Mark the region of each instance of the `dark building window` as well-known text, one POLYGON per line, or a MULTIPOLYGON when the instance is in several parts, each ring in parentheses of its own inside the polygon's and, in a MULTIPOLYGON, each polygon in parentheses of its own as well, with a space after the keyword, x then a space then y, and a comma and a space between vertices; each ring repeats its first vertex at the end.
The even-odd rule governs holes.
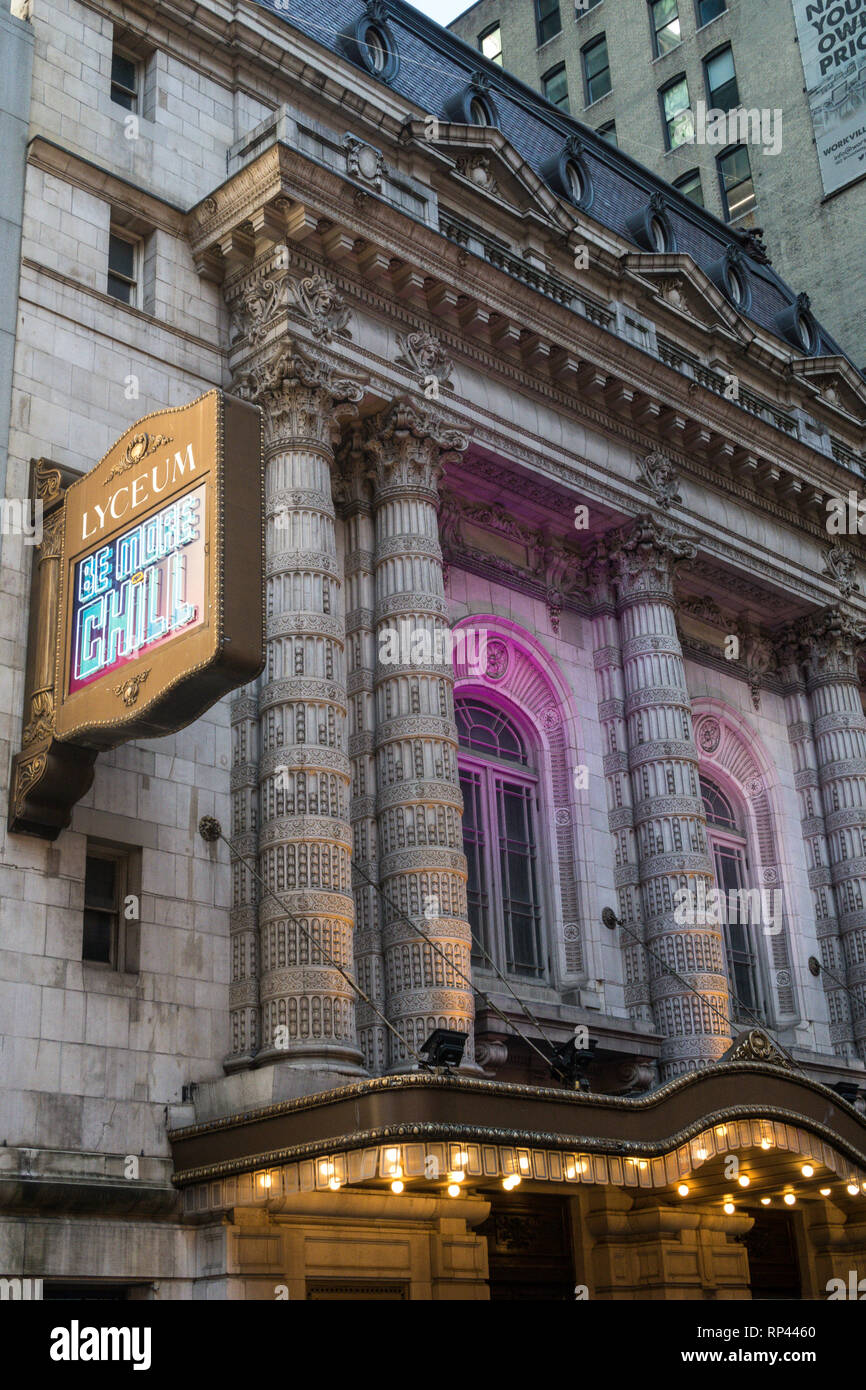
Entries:
POLYGON ((86 854, 82 960, 122 971, 137 969, 140 889, 140 866, 136 852, 89 841, 86 854))
POLYGON ((603 34, 582 49, 583 68, 586 90, 586 101, 588 105, 609 93, 612 88, 606 36, 603 34))
POLYGON ((111 231, 109 242, 107 293, 125 304, 134 305, 136 301, 137 283, 137 243, 111 231))
MULTIPOLYGON (((508 973, 538 978, 545 974, 545 953, 543 945, 536 817, 538 778, 528 761, 528 753, 522 736, 505 712, 470 698, 454 702, 460 743, 460 783, 464 798, 463 839, 468 868, 467 897, 469 919, 475 941, 508 973)), ((477 944, 473 945, 473 957, 480 965, 485 959, 477 944)))
POLYGON ((654 56, 660 57, 672 50, 681 42, 680 20, 678 13, 678 0, 653 0, 650 6, 653 36, 654 56))
POLYGON ((618 143, 615 121, 610 121, 598 127, 598 134, 609 143, 616 147, 618 143))
POLYGON ((726 220, 731 221, 744 215, 755 207, 756 201, 748 151, 742 144, 724 152, 717 159, 724 208, 726 220))
POLYGON ((575 15, 576 19, 587 13, 593 8, 601 2, 601 0, 575 0, 575 15))
POLYGON ((697 0, 697 15, 699 27, 708 23, 719 15, 725 12, 727 8, 726 0, 697 0))
POLYGON ((681 75, 668 84, 660 93, 666 134, 667 148, 674 149, 694 138, 694 121, 690 107, 688 85, 685 75, 681 75))
POLYGON ((111 100, 129 110, 137 109, 139 71, 137 63, 132 59, 114 50, 112 57, 111 84, 111 100))
POLYGON ((706 82, 710 107, 727 111, 738 106, 740 101, 732 51, 729 45, 705 61, 706 82))
POLYGON ((483 55, 490 61, 502 66, 502 45, 500 24, 493 25, 478 36, 478 46, 483 55))
POLYGON ((535 0, 536 8, 536 21, 538 42, 539 46, 556 35, 562 30, 559 0, 535 0))
POLYGON ((690 170, 675 181, 674 186, 701 207, 705 206, 700 173, 699 170, 690 170))
POLYGON ((562 109, 567 111, 569 107, 566 70, 564 64, 560 64, 542 76, 543 94, 548 101, 562 109))

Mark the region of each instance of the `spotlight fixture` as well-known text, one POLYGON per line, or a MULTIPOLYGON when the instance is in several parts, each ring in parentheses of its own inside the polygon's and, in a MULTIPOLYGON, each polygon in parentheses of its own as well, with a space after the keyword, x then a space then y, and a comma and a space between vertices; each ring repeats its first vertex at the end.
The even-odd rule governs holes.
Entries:
POLYGON ((456 1170, 451 1174, 452 1183, 459 1184, 465 1180, 465 1170, 456 1170))
POLYGON ((771 1199, 768 1197, 764 1197, 760 1199, 762 1205, 767 1206, 771 1204, 771 1199))
POLYGON ((260 1177, 260 1185, 265 1188, 270 1188, 272 1184, 272 1180, 270 1174, 262 1174, 260 1177))
POLYGON ((826 1197, 831 1195, 831 1188, 820 1188, 820 1196, 826 1197))
POLYGON ((677 1189, 678 1193, 682 1198, 688 1196, 690 1189, 686 1183, 679 1184, 677 1189))
POLYGON ((808 1163, 802 1165, 801 1171, 804 1177, 811 1178, 814 1174, 814 1167, 808 1163))
POLYGON ((448 1185, 447 1190, 449 1197, 454 1198, 458 1197, 461 1192, 461 1188, 457 1182, 453 1182, 448 1185))
POLYGON ((556 1080, 561 1080, 572 1089, 589 1090, 589 1082, 585 1074, 588 1066, 592 1060, 594 1051, 598 1045, 597 1040, 590 1040, 588 1048, 578 1048, 573 1036, 555 1051, 550 1063, 552 1077, 556 1080))
POLYGON ((336 1191, 340 1190, 342 1184, 338 1178, 333 1175, 329 1180, 328 1186, 332 1191, 336 1191))
POLYGON ((854 1196, 859 1195, 859 1185, 852 1181, 847 1184, 847 1191, 849 1195, 854 1196))
POLYGON ((402 1193, 404 1189, 404 1182, 398 1178, 393 1180, 390 1185, 392 1192, 396 1194, 402 1193))
POLYGON ((728 1215, 733 1215, 735 1212, 735 1206, 733 1202, 727 1201, 724 1205, 724 1212, 728 1215))
POLYGON ((444 1070, 449 1073, 452 1068, 459 1066, 462 1060, 468 1033, 444 1029, 435 1029, 419 1050, 428 1068, 444 1070))
POLYGON ((784 1194, 783 1199, 786 1205, 793 1206, 796 1202, 796 1197, 794 1193, 789 1192, 784 1194))
POLYGON ((769 1150, 771 1147, 771 1143, 769 1139, 763 1138, 760 1146, 762 1150, 769 1150))
POLYGON ((748 1187, 750 1183, 750 1179, 747 1175, 743 1174, 738 1179, 738 1184, 742 1187, 748 1187))
POLYGON ((520 1184, 521 1180, 520 1176, 516 1174, 511 1174, 503 1179, 502 1184, 503 1189, 509 1191, 514 1189, 520 1184))

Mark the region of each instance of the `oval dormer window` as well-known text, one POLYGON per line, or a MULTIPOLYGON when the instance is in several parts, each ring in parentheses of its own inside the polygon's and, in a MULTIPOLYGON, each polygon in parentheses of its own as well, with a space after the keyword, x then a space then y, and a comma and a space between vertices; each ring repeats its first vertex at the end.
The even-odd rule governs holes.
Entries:
POLYGON ((809 318, 804 312, 799 312, 796 317, 795 322, 796 333, 804 350, 808 353, 812 352, 814 344, 814 332, 809 318))
POLYGON ((399 67, 399 55, 393 34, 387 22, 387 13, 381 0, 370 0, 366 15, 343 31, 343 41, 352 59, 368 72, 383 81, 390 82, 396 77, 399 67))
POLYGON ((484 101, 481 97, 475 96, 470 100, 469 107, 470 123, 477 126, 487 126, 491 124, 488 109, 484 101))
POLYGON ((383 36, 375 26, 371 25, 366 28, 363 38, 363 42, 366 47, 371 68, 378 75, 382 75, 386 68, 388 60, 388 46, 383 36))
POLYGON ((578 204, 583 200, 585 193, 584 181, 579 165, 573 160, 568 160, 565 167, 566 181, 570 199, 573 203, 578 204))
POLYGON ((665 226, 659 217, 654 216, 650 220, 650 235, 654 250, 664 253, 667 249, 667 234, 665 226))
POLYGON ((730 297, 733 304, 738 307, 743 306, 746 297, 744 285, 739 271, 731 267, 728 272, 728 282, 730 297))

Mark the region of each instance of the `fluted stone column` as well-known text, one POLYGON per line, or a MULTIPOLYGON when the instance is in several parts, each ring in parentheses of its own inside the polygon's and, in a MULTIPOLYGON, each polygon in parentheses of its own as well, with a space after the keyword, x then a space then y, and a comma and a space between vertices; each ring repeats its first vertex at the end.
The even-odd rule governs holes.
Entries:
POLYGON ((302 933, 276 900, 262 889, 259 909, 261 1033, 258 1061, 286 1059, 296 1065, 350 1066, 361 1062, 355 1041, 354 994, 346 981, 315 949, 318 942, 351 975, 354 914, 351 886, 344 624, 332 494, 333 440, 340 399, 360 400, 361 387, 334 379, 324 365, 311 364, 284 346, 247 377, 247 392, 264 410, 265 438, 267 663, 260 694, 260 873, 310 935, 302 933))
MULTIPOLYGON (((258 971, 258 913, 259 885, 242 858, 233 858, 232 863, 232 903, 230 919, 231 974, 230 997, 230 1051, 225 1061, 226 1070, 236 1070, 250 1064, 258 1048, 260 1031, 258 971)), ((231 704, 232 767, 231 771, 232 841, 245 861, 258 862, 258 770, 259 718, 256 684, 250 684, 237 692, 231 704)))
POLYGON ((642 515, 610 539, 609 550, 620 620, 629 762, 651 998, 656 1027, 664 1038, 660 1066, 663 1080, 718 1059, 730 1043, 729 1002, 721 928, 709 925, 676 923, 674 916, 677 890, 689 889, 696 904, 714 884, 698 777, 698 758, 693 736, 692 716, 674 610, 673 579, 675 564, 694 555, 694 547, 652 517, 642 515), (689 984, 689 990, 655 958, 660 958, 689 984))
POLYGON ((793 628, 785 632, 777 647, 779 667, 786 682, 785 699, 789 742, 791 747, 795 787, 799 802, 802 835, 807 858, 807 874, 814 910, 816 934, 821 963, 828 969, 821 971, 820 980, 826 999, 830 1041, 835 1054, 847 1058, 856 1057, 850 1003, 845 986, 845 964, 832 876, 828 829, 825 818, 812 718, 812 705, 804 680, 800 632, 793 628))
MULTIPOLYGON (((844 979, 856 1003, 851 1010, 853 1035, 859 1055, 866 1059, 866 726, 861 699, 856 656, 866 637, 866 628, 843 610, 829 610, 801 626, 807 687, 826 830, 832 884, 835 896, 843 959, 838 960, 830 936, 821 937, 823 963, 844 979)), ((847 1024, 842 1008, 842 999, 837 997, 838 1024, 847 1024)))
POLYGON ((603 765, 607 789, 608 823, 614 843, 614 879, 617 889, 618 915, 625 929, 619 935, 624 970, 624 997, 631 1018, 645 1024, 653 1024, 647 957, 640 938, 643 930, 640 902, 640 878, 629 767, 628 736, 620 627, 615 612, 615 597, 608 564, 601 552, 589 566, 588 575, 596 608, 594 620, 593 660, 597 685, 599 723, 602 731, 603 765))
MULTIPOLYGON (((375 720, 374 674, 375 668, 375 587, 374 564, 375 532, 371 484, 367 476, 367 456, 363 446, 364 430, 359 424, 353 430, 339 457, 340 514, 345 526, 346 635, 351 785, 350 813, 353 847, 355 923, 354 952, 357 982, 381 1015, 385 1007, 384 966, 382 953, 376 811, 375 720)), ((381 1075, 387 1068, 389 1055, 386 1027, 370 1005, 359 999, 356 1004, 357 1035, 367 1071, 381 1075)))
MULTIPOLYGON (((436 661, 436 635, 447 625, 437 518, 438 479, 444 459, 466 448, 466 437, 444 426, 438 414, 400 399, 371 423, 367 446, 374 480, 377 665, 375 671, 377 802, 380 884, 390 902, 382 903, 382 945, 385 967, 386 1014, 395 1031, 417 1051, 435 1027, 469 1032, 464 1063, 472 1063, 473 1000, 471 990, 455 972, 455 966, 469 978, 471 937, 466 908, 466 864, 462 849, 462 803, 457 764, 457 736, 453 704, 453 671, 449 655, 436 661), (433 951, 413 927, 413 918, 443 954, 433 951), (425 632, 431 647, 423 651, 425 632)), ((401 1070, 416 1064, 389 1033, 389 1070, 401 1070)))

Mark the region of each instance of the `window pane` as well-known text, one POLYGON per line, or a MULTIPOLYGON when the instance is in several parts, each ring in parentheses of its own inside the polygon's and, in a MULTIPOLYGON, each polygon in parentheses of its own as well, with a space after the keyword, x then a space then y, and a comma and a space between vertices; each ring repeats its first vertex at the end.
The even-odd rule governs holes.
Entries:
POLYGON ((112 57, 112 70, 111 77, 112 81, 132 91, 136 89, 136 68, 134 62, 116 53, 112 57))
POLYGON ((107 282, 107 293, 111 296, 124 303, 128 304, 132 304, 132 286, 129 282, 120 280, 116 277, 109 274, 107 282))
POLYGON ((748 153, 745 147, 740 146, 719 158, 718 162, 722 177, 728 220, 731 220, 746 213, 754 207, 756 203, 748 153))
POLYGON ((525 764, 527 759, 522 739, 508 717, 502 712, 470 700, 457 700, 454 705, 459 737, 461 745, 497 758, 525 764))
POLYGON ((488 885, 490 880, 490 872, 486 861, 486 840, 484 830, 482 780, 479 774, 465 769, 460 772, 460 784, 464 799, 463 834, 463 848, 468 867, 467 896, 468 915, 473 938, 471 957, 479 962, 484 959, 475 941, 481 942, 487 952, 493 955, 493 943, 490 938, 488 885))
POLYGON ((681 40, 680 22, 678 15, 678 0, 655 0, 652 9, 656 56, 661 56, 676 47, 681 40))
POLYGON ((543 78, 544 94, 547 100, 563 109, 568 109, 568 100, 567 79, 565 66, 563 65, 543 78))
POLYGON ((116 864, 113 860, 89 856, 86 860, 85 889, 85 904, 89 907, 94 907, 113 911, 116 907, 116 864))
POLYGON ((727 7, 726 0, 699 0, 698 8, 699 16, 699 23, 702 25, 707 23, 719 15, 725 12, 727 7))
POLYGON ((540 45, 561 31, 561 20, 559 4, 559 0, 536 0, 538 39, 540 45))
POLYGON ((606 38, 603 38, 584 51, 584 68, 586 77, 588 101, 592 102, 599 99, 611 91, 611 83, 606 38))
POLYGON ((532 793, 529 788, 500 781, 497 790, 497 803, 499 826, 499 841, 507 967, 517 973, 540 976, 543 972, 540 936, 540 911, 536 869, 536 858, 532 824, 532 793))
POLYGON ((114 272, 130 279, 134 279, 135 252, 133 244, 112 234, 109 243, 109 269, 114 272))
POLYGON ((738 105, 739 97, 732 52, 729 48, 708 61, 706 66, 708 87, 711 103, 718 108, 727 110, 738 105))
POLYGON ((618 144, 615 122, 609 122, 598 128, 598 134, 609 143, 616 147, 618 144))
POLYGON ((482 53, 489 60, 502 66, 501 30, 498 26, 480 37, 479 44, 482 53))
POLYGON ((694 135, 693 115, 689 107, 689 97, 687 79, 681 78, 663 91, 662 95, 664 114, 671 148, 676 148, 681 144, 690 141, 694 135))
POLYGON ((113 915, 86 908, 84 915, 84 923, 82 959, 111 965, 111 944, 113 919, 113 915))
POLYGON ((674 186, 686 196, 700 206, 704 206, 704 200, 700 175, 699 171, 693 171, 677 180, 674 186))

